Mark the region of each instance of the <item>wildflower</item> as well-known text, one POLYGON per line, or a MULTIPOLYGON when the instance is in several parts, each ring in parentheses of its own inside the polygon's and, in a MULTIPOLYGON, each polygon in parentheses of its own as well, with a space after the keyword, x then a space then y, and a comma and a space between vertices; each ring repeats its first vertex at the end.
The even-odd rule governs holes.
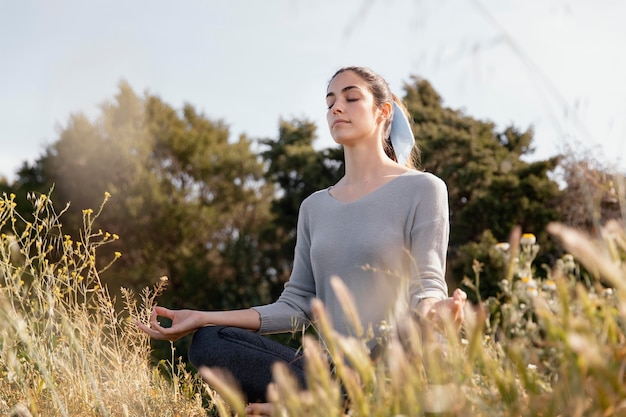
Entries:
POLYGON ((83 215, 89 215, 93 214, 93 209, 89 208, 90 209, 85 209, 81 212, 83 212, 83 215))
POLYGON ((122 256, 121 252, 117 251, 114 254, 114 255, 116 259, 121 257, 122 256))
POLYGON ((536 288, 537 286, 536 282, 535 281, 531 276, 527 275, 528 276, 523 276, 521 279, 522 284, 527 288, 530 287, 536 288))
POLYGON ((168 277, 166 276, 161 276, 159 280, 160 280, 160 282, 164 283, 168 282, 168 277))
POLYGON ((536 238, 534 234, 530 233, 524 233, 521 238, 519 243, 523 246, 531 246, 535 244, 536 242, 536 238))
POLYGON ((562 269, 565 274, 574 274, 576 270, 576 264, 573 255, 569 254, 565 254, 562 258, 563 262, 562 265, 562 269))
POLYGON ((510 244, 507 242, 500 242, 495 245, 495 249, 499 251, 500 252, 508 252, 510 248, 510 244))
POLYGON ((556 285, 555 281, 550 279, 548 279, 544 281, 542 286, 544 290, 552 291, 556 291, 557 288, 556 285))
POLYGON ((538 291, 536 287, 528 287, 527 289, 526 287, 526 292, 529 296, 533 297, 537 295, 538 293, 538 291))

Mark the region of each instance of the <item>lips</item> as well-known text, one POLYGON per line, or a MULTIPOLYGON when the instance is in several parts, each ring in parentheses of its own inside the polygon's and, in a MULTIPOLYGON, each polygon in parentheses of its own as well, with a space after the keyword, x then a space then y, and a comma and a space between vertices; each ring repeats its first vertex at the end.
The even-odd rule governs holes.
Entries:
POLYGON ((333 120, 332 127, 338 126, 336 125, 348 123, 348 121, 343 119, 338 119, 334 121, 333 120))

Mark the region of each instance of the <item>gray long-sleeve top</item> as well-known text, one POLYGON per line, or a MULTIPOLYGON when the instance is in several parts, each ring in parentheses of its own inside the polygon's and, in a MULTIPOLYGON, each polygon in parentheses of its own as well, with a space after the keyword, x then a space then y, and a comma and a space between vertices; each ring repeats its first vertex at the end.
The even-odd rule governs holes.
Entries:
POLYGON ((381 320, 388 320, 398 301, 414 307, 421 298, 430 297, 441 299, 449 296, 445 279, 446 257, 449 234, 448 194, 445 183, 436 176, 425 172, 409 171, 354 202, 344 203, 333 198, 328 189, 317 191, 303 201, 299 212, 294 263, 290 278, 278 300, 271 304, 255 307, 261 318, 260 334, 294 331, 311 320, 310 302, 314 297, 323 301, 336 331, 347 336, 354 333, 330 284, 331 277, 336 276, 341 278, 353 295, 359 316, 364 326, 372 325, 375 333, 381 320))

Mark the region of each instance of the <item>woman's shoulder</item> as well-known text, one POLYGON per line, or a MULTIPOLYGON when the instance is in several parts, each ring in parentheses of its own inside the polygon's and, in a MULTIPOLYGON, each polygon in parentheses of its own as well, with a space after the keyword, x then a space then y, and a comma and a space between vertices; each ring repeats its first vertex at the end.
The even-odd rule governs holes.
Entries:
POLYGON ((321 189, 314 192, 308 196, 304 198, 301 204, 301 209, 307 206, 313 205, 322 202, 329 197, 329 187, 326 188, 321 189))
POLYGON ((440 190, 447 192, 447 186, 445 182, 439 177, 432 173, 424 171, 410 170, 400 177, 405 180, 402 186, 408 185, 420 189, 440 190))

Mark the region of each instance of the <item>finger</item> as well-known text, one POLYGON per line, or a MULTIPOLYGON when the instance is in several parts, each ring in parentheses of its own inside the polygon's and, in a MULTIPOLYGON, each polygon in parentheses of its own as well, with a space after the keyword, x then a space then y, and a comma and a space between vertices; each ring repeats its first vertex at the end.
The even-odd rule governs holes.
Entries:
POLYGON ((162 340, 164 339, 164 335, 163 335, 159 332, 151 328, 140 322, 135 322, 136 326, 141 330, 148 334, 151 337, 158 340, 162 340))
POLYGON ((248 416, 265 416, 270 417, 273 410, 273 405, 270 403, 251 403, 246 407, 245 411, 248 416))
POLYGON ((174 311, 160 306, 155 306, 154 310, 153 310, 156 315, 158 316, 165 317, 171 319, 174 317, 174 311))
POLYGON ((150 323, 158 323, 158 316, 155 310, 154 309, 150 317, 150 323))
POLYGON ((173 333, 171 329, 172 328, 166 328, 161 326, 159 322, 155 319, 156 320, 151 320, 150 325, 150 329, 157 332, 162 335, 164 336, 169 335, 173 333))
POLYGON ((453 299, 459 301, 466 301, 467 299, 467 293, 459 288, 458 288, 454 291, 453 295, 453 299))

